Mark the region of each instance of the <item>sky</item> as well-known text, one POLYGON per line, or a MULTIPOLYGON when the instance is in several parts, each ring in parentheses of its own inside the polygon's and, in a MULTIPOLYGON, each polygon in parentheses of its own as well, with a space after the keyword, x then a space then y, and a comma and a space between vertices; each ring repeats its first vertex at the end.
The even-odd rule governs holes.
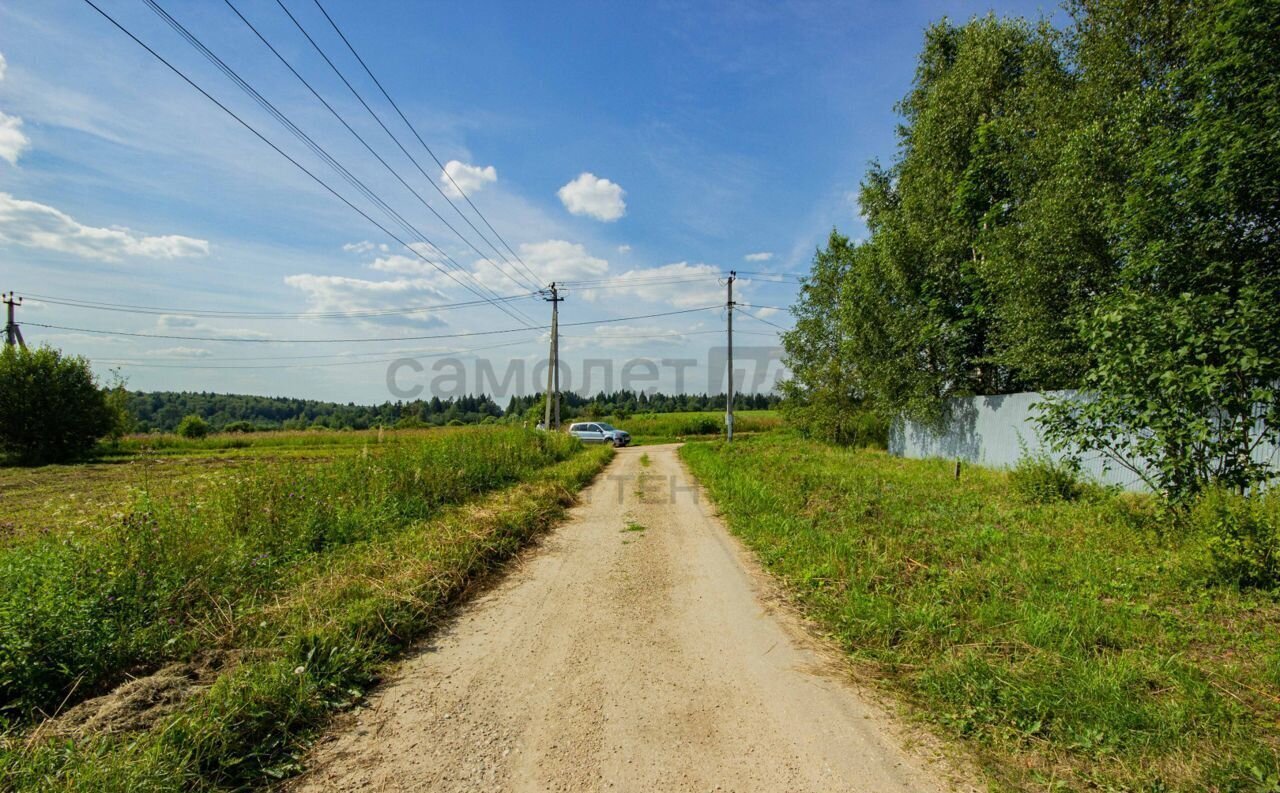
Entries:
POLYGON ((93 0, 102 10, 293 160, 288 160, 82 0, 43 0, 0 4, 0 290, 25 296, 17 311, 25 339, 89 358, 104 381, 119 373, 132 389, 246 393, 363 403, 480 391, 505 397, 544 389, 551 306, 535 289, 559 283, 563 388, 723 392, 726 275, 734 269, 736 387, 766 391, 783 372, 776 347, 802 274, 833 228, 856 238, 865 233, 855 198, 868 163, 895 157, 896 102, 909 90, 924 30, 932 22, 992 13, 1033 17, 1059 14, 1054 4, 1021 0, 816 3, 428 3, 403 0, 157 0, 158 5, 281 114, 276 118, 141 0, 93 0))

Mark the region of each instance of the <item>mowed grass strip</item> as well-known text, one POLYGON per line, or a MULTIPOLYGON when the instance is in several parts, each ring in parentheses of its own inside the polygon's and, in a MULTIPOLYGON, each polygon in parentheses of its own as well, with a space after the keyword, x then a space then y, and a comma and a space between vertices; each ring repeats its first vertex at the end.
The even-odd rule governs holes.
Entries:
POLYGON ((870 675, 914 704, 913 712, 967 743, 987 769, 994 789, 1083 790, 1280 791, 1280 606, 1275 595, 1215 584, 1205 576, 1206 539, 1172 533, 1147 499, 1098 491, 1082 501, 1036 505, 1013 494, 1003 472, 967 467, 956 482, 950 462, 902 460, 880 452, 835 449, 782 433, 733 444, 689 444, 680 452, 723 512, 729 525, 792 590, 797 600, 870 675))
POLYGON ((569 436, 512 429, 474 429, 423 437, 415 442, 372 447, 318 465, 275 460, 236 468, 212 486, 155 499, 143 491, 129 510, 83 530, 31 536, 0 551, 0 726, 20 727, 160 663, 188 657, 206 647, 218 621, 277 593, 298 563, 350 544, 378 539, 436 514, 443 508, 523 480, 579 452, 582 446, 569 436))
POLYGON ((603 468, 614 452, 608 447, 593 447, 535 474, 530 480, 462 506, 449 507, 431 520, 417 522, 399 533, 348 546, 297 565, 277 598, 264 598, 229 621, 218 644, 241 649, 241 656, 209 686, 142 734, 93 735, 74 740, 11 736, 0 745, 0 776, 13 791, 113 791, 242 790, 296 774, 310 741, 332 713, 353 703, 373 683, 386 660, 437 625, 448 607, 480 577, 561 518, 579 490, 603 468))

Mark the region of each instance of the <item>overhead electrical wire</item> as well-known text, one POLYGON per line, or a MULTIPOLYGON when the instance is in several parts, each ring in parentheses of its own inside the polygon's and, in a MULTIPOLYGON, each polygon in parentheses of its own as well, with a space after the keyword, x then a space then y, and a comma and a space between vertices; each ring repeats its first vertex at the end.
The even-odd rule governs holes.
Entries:
MULTIPOLYGON (((519 255, 502 236, 473 202, 440 161, 431 148, 420 135, 415 127, 401 110, 399 106, 384 87, 374 74, 370 68, 351 43, 336 22, 320 2, 319 0, 314 0, 316 6, 363 69, 368 76, 377 87, 383 96, 396 112, 405 125, 431 157, 443 174, 476 214, 502 243, 515 259, 537 283, 537 277, 519 255)), ((442 190, 441 193, 446 199, 465 220, 465 215, 453 203, 449 196, 445 194, 442 190)), ((277 0, 277 3, 284 9, 283 0, 277 0)), ((417 165, 416 161, 411 157, 409 158, 417 165)), ((435 184, 434 180, 431 180, 433 185, 435 184)), ((286 14, 289 9, 285 8, 286 14)), ((293 14, 288 14, 291 18, 293 14)), ((301 29, 302 25, 297 25, 301 29)))
MULTIPOLYGON (((490 300, 478 300, 390 309, 374 309, 339 312, 266 312, 232 311, 180 308, 169 308, 100 302, 40 295, 33 293, 23 293, 31 298, 43 303, 83 309, 135 314, 171 316, 176 315, 195 317, 258 320, 303 319, 359 319, 392 316, 405 316, 421 313, 450 310, 485 305, 490 300)), ((496 297, 496 301, 511 302, 538 297, 538 292, 496 297)))
MULTIPOLYGON (((235 14, 275 56, 348 131, 429 211, 483 259, 489 259, 488 255, 475 246, 473 242, 450 223, 415 190, 347 121, 277 49, 239 9, 231 0, 223 1, 235 14)), ((522 288, 532 288, 537 289, 539 285, 518 281, 499 266, 498 271, 522 288)))
MULTIPOLYGON (((371 343, 469 337, 549 329, 550 325, 441 334, 383 337, 281 339, 277 338, 192 336, 176 334, 157 334, 72 327, 45 323, 25 322, 25 326, 101 335, 141 338, 232 343, 273 343, 296 344, 351 343, 371 343)), ((567 327, 605 324, 686 314, 724 308, 719 305, 624 317, 616 317, 587 321, 559 323, 560 327, 567 327)))
POLYGON ((778 324, 736 307, 737 313, 765 324, 786 332, 792 330, 792 328, 787 328, 778 324))
POLYGON ((483 295, 457 279, 453 274, 425 256, 344 196, 300 162, 286 152, 219 100, 212 95, 100 7, 92 0, 82 0, 88 5, 167 68, 260 140, 301 171, 313 181, 348 207, 398 243, 415 254, 425 262, 479 297, 486 299, 483 295))
MULTIPOLYGON (((192 33, 159 5, 158 0, 142 0, 149 8, 185 40, 264 109, 335 170, 348 182, 408 232, 432 248, 453 266, 456 271, 468 277, 483 291, 493 292, 480 283, 478 279, 393 208, 295 124, 273 104, 263 96, 192 33)), ((502 311, 518 321, 532 324, 533 320, 518 310, 513 311, 499 305, 502 311)))
MULTIPOLYGON (((330 364, 308 364, 292 365, 285 368, 300 368, 308 365, 327 366, 393 362, 398 360, 431 358, 463 354, 543 342, 541 338, 535 338, 446 352, 433 351, 389 351, 369 354, 377 357, 348 353, 317 355, 263 356, 253 357, 216 357, 195 359, 203 363, 177 364, 172 362, 194 360, 186 357, 158 356, 143 360, 136 357, 129 358, 96 360, 98 364, 162 368, 237 369, 278 368, 273 366, 216 366, 211 363, 230 362, 290 361, 303 360, 308 361, 339 358, 344 359, 330 364), (168 362, 173 365, 164 365, 155 362, 168 362), (395 354, 393 358, 381 357, 395 354)), ((561 338, 580 339, 653 339, 676 338, 693 335, 718 334, 724 331, 718 329, 710 329, 644 334, 561 334, 561 338)), ((746 331, 734 331, 738 333, 752 333, 756 335, 770 335, 774 334, 746 331)))
MULTIPOLYGON (((324 368, 344 366, 390 363, 409 359, 418 360, 460 355, 533 343, 537 339, 526 339, 519 341, 453 351, 407 352, 394 357, 373 359, 365 358, 324 363, 241 365, 193 364, 177 364, 155 363, 131 359, 113 360, 101 360, 94 362, 106 365, 153 368, 202 369, 222 369, 226 370, 255 369, 324 368)), ((287 357, 278 360, 292 360, 287 357)))
MULTIPOLYGON (((386 125, 381 118, 366 101, 360 93, 345 76, 342 71, 333 61, 325 51, 281 0, 277 0, 277 3, 299 31, 308 41, 316 51, 352 93, 358 101, 373 118, 377 123, 387 134, 423 176, 440 194, 454 209, 458 214, 495 252, 504 262, 511 266, 510 261, 466 216, 453 202, 436 181, 429 175, 426 172, 418 162, 386 125)), ((521 260, 521 264, 532 279, 532 283, 537 284, 537 277, 521 260)), ((419 136, 418 140, 439 165, 439 161, 419 136)), ((354 50, 344 36, 342 36, 343 40, 356 56, 363 66, 364 62, 354 50)), ((396 110, 398 114, 400 110, 383 89, 383 93, 396 110)), ((337 29, 336 25, 321 6, 321 10, 332 25, 337 29)), ((443 174, 453 182, 452 177, 448 174, 443 165, 440 165, 443 174)), ((367 66, 365 66, 365 70, 373 77, 367 66)), ((416 137, 418 133, 409 125, 416 137)), ((459 188, 460 194, 466 195, 459 188)), ((375 77, 373 82, 378 83, 375 77)), ((339 35, 342 35, 340 30, 338 30, 339 35)), ((479 209, 474 210, 479 214, 479 209)), ((408 124, 407 118, 404 123, 408 124)), ((404 118, 403 113, 400 117, 404 118)), ((471 208, 475 209, 474 204, 471 208)), ((381 91, 380 83, 379 87, 381 91)))
POLYGON ((735 270, 739 275, 773 276, 787 278, 793 278, 798 279, 808 277, 807 273, 783 272, 749 271, 742 270, 735 270))

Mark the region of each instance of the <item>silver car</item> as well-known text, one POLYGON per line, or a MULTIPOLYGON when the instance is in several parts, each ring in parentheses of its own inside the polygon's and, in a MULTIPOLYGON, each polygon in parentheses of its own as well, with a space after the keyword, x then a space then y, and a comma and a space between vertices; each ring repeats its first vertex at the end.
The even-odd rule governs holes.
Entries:
POLYGON ((630 434, 609 424, 602 422, 583 422, 570 424, 569 433, 586 443, 610 443, 616 447, 625 447, 631 442, 630 434))

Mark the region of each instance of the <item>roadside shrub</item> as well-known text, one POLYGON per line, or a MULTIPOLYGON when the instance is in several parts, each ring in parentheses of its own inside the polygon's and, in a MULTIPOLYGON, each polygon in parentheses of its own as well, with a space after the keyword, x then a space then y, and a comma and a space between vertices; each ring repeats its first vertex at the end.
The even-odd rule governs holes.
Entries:
POLYGON ((180 422, 176 428, 176 433, 182 437, 190 439, 197 439, 206 437, 209 433, 210 429, 208 424, 198 415, 192 414, 187 416, 180 422))
POLYGON ((1079 477, 1078 466, 1069 461, 1055 461, 1045 453, 1033 455, 1024 455, 1009 476, 1011 486, 1017 495, 1032 503, 1041 504, 1078 500, 1085 489, 1079 477))
POLYGON ((796 427, 803 436, 838 445, 856 448, 874 448, 887 449, 890 422, 873 411, 863 408, 833 408, 829 406, 805 404, 793 400, 783 402, 784 412, 790 424, 796 427))
POLYGON ((1280 496, 1271 493, 1250 498, 1220 488, 1206 491, 1190 510, 1189 519, 1192 530, 1205 540, 1211 577, 1217 583, 1234 585, 1241 588, 1280 589, 1280 496))
POLYGON ((0 351, 0 436, 0 455, 10 456, 19 463, 33 465, 68 461, 82 456, 91 450, 98 439, 110 433, 117 421, 85 358, 66 356, 54 348, 43 346, 36 349, 6 347, 0 351))

